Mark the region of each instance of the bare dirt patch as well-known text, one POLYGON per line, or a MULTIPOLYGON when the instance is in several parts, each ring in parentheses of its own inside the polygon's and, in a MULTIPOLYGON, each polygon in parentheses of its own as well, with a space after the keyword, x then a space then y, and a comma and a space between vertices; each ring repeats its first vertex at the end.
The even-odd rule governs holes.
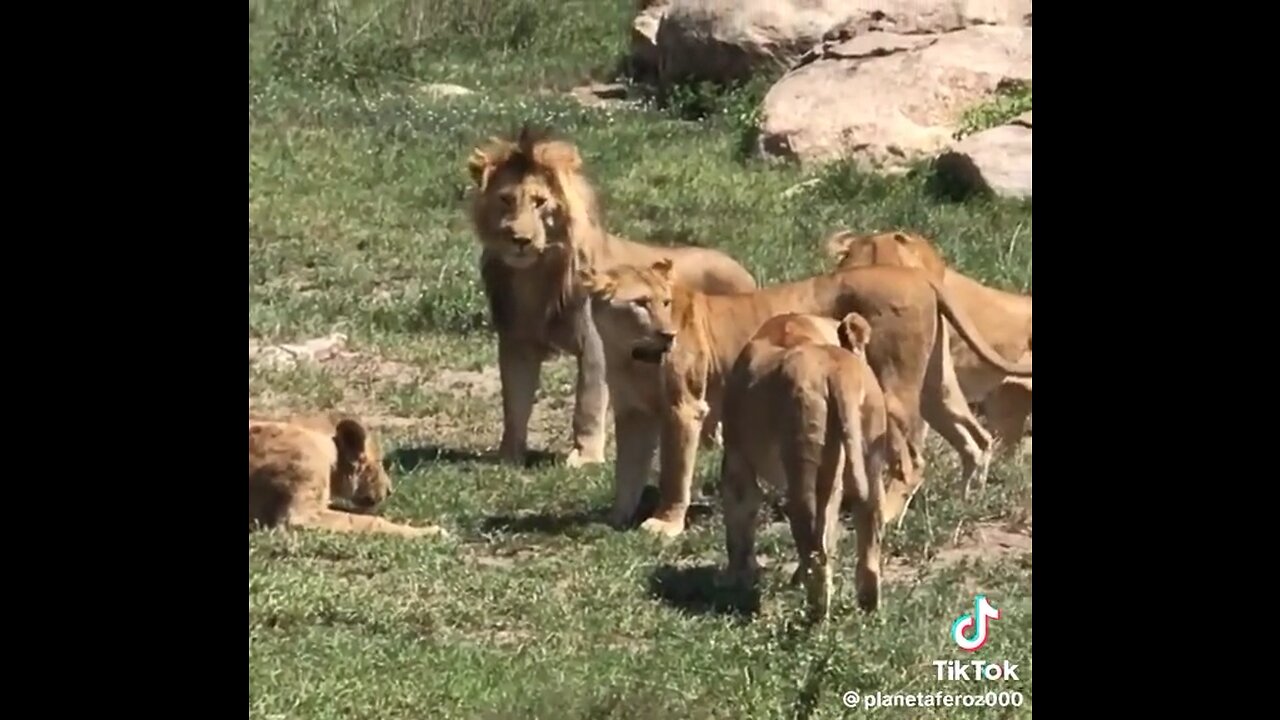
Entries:
POLYGON ((992 523, 979 523, 966 532, 962 526, 961 539, 938 552, 923 569, 903 558, 891 558, 885 563, 884 580, 887 584, 909 583, 914 580, 966 562, 987 564, 1032 555, 1031 525, 1019 522, 1002 524, 992 523))
POLYGON ((440 371, 427 381, 428 387, 439 392, 450 394, 455 397, 470 398, 499 398, 501 388, 500 377, 496 366, 487 366, 479 371, 447 369, 440 371))

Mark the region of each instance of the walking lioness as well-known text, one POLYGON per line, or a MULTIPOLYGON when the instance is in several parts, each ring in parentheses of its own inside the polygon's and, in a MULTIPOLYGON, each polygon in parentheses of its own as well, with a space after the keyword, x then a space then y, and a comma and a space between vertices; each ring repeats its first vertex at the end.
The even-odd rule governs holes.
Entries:
POLYGON ((691 289, 674 278, 669 260, 646 267, 625 266, 604 272, 584 272, 583 281, 592 294, 592 313, 610 360, 609 381, 621 430, 624 416, 633 424, 627 433, 618 432, 614 522, 625 522, 635 512, 654 448, 660 445, 659 503, 656 513, 641 524, 644 529, 672 537, 683 532, 700 430, 721 413, 723 377, 765 320, 783 313, 807 313, 835 319, 855 311, 864 317, 873 329, 866 356, 883 389, 890 421, 907 440, 914 468, 924 464, 921 450, 926 418, 931 426, 959 421, 956 409, 947 405, 946 397, 959 398, 959 391, 943 391, 942 356, 948 352, 939 319, 944 314, 983 358, 1010 373, 1031 376, 1031 366, 1010 364, 989 348, 940 284, 915 268, 876 266, 855 268, 735 294, 709 295, 691 289))
MULTIPOLYGON (((842 229, 826 237, 824 244, 827 253, 841 269, 869 265, 897 265, 922 268, 951 291, 973 319, 974 324, 997 352, 1007 359, 1019 361, 1032 358, 1032 297, 989 287, 949 267, 933 243, 918 234, 902 232, 860 234, 842 229)), ((1004 455, 1016 450, 1023 436, 1032 408, 1032 384, 1030 378, 1012 377, 983 361, 962 343, 952 345, 952 367, 966 402, 980 405, 991 428, 990 435, 981 429, 967 434, 971 441, 983 449, 985 461, 996 448, 1004 455)), ((965 437, 947 437, 953 447, 964 443, 965 437)), ((980 488, 985 484, 985 462, 984 471, 978 474, 980 488)))
POLYGON ((889 446, 884 395, 863 354, 872 329, 865 319, 853 312, 841 320, 789 313, 767 319, 745 347, 726 378, 724 393, 724 452, 721 476, 729 576, 746 585, 756 577, 755 542, 757 514, 763 498, 759 480, 786 494, 786 510, 800 562, 794 579, 804 583, 812 619, 824 622, 829 614, 833 570, 840 534, 839 510, 844 498, 854 514, 857 548, 855 582, 859 607, 870 612, 879 605, 881 531, 884 523, 882 470, 889 446))
POLYGON ((515 141, 496 139, 474 151, 468 167, 476 189, 471 210, 472 224, 483 250, 480 262, 481 278, 498 338, 498 357, 504 420, 499 454, 506 463, 525 464, 528 427, 540 381, 541 364, 558 351, 577 357, 577 379, 572 429, 573 445, 566 462, 573 467, 604 461, 608 401, 603 350, 577 277, 578 268, 608 269, 619 264, 648 264, 662 257, 672 258, 675 274, 690 286, 709 293, 744 291, 757 287, 749 272, 724 252, 694 247, 654 247, 614 236, 604 226, 594 190, 582 172, 583 160, 574 144, 544 136, 525 127, 515 141))

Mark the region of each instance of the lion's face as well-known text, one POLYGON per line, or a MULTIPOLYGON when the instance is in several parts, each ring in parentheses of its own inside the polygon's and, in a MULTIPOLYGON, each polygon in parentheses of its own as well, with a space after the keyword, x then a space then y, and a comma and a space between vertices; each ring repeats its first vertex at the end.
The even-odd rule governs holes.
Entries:
POLYGON ((925 269, 932 275, 941 276, 945 267, 945 263, 932 244, 917 235, 901 232, 890 232, 867 235, 857 235, 847 231, 839 231, 828 237, 826 241, 827 254, 835 261, 839 269, 876 265, 890 265, 925 269))
POLYGON ((351 511, 371 513, 393 493, 392 481, 382 466, 381 451, 376 441, 357 420, 343 419, 336 426, 334 441, 338 451, 338 461, 331 478, 331 496, 351 506, 351 511))
POLYGON ((536 172, 522 172, 522 167, 508 166, 498 170, 483 192, 480 215, 482 244, 508 266, 520 269, 530 267, 552 246, 564 243, 568 225, 563 203, 554 190, 551 179, 536 172))
POLYGON ((884 470, 884 493, 882 497, 882 507, 886 523, 896 519, 904 512, 907 505, 924 482, 925 461, 898 432, 891 431, 887 441, 890 445, 890 458, 884 470))
POLYGON ((487 146, 475 148, 467 166, 477 191, 472 217, 481 242, 487 250, 508 266, 518 269, 532 267, 545 253, 568 247, 572 209, 565 195, 565 185, 580 172, 582 161, 577 149, 567 142, 540 138, 526 129, 515 142, 494 138, 487 146))
POLYGON ((669 259, 664 259, 647 268, 625 266, 602 273, 584 272, 582 280, 591 297, 593 319, 606 346, 618 348, 628 348, 631 358, 645 362, 657 363, 676 343, 677 327, 672 312, 673 285, 671 276, 672 264, 669 259))

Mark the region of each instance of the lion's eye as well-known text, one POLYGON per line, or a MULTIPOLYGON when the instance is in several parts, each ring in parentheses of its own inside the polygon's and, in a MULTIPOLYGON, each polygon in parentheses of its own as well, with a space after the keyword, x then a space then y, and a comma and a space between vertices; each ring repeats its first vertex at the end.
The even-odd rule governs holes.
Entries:
POLYGON ((669 298, 663 300, 663 306, 668 308, 671 304, 672 300, 669 298))
POLYGON ((546 198, 537 196, 533 197, 533 203, 536 209, 542 209, 546 202, 546 198))
POLYGON ((637 298, 632 302, 637 306, 643 308, 647 308, 649 305, 649 298, 637 298))
POLYGON ((509 207, 514 206, 514 196, 509 194, 503 194, 499 196, 501 201, 504 206, 509 207))

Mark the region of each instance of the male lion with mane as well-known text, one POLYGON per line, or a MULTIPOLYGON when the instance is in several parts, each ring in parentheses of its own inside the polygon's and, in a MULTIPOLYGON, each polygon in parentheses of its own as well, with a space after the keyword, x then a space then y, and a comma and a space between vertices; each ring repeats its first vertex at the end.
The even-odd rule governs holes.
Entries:
POLYGON ((839 512, 844 499, 854 512, 857 549, 855 576, 858 605, 867 612, 879 607, 880 556, 884 495, 882 472, 890 451, 884 395, 863 353, 872 330, 866 320, 854 312, 840 320, 788 312, 765 321, 744 348, 724 383, 724 450, 720 481, 723 500, 729 576, 740 585, 751 585, 759 571, 755 555, 756 520, 763 496, 759 480, 786 494, 786 510, 800 563, 791 581, 804 583, 812 619, 820 622, 828 619, 835 559, 840 538, 839 512))
MULTIPOLYGON (((871 265, 893 265, 922 268, 947 288, 973 319, 974 324, 997 352, 1008 360, 1032 359, 1032 297, 986 286, 949 267, 933 244, 919 234, 900 232, 861 234, 841 230, 829 235, 824 242, 827 253, 840 269, 871 265)), ((1032 379, 1011 376, 984 362, 964 344, 953 344, 948 371, 954 373, 967 403, 980 405, 993 431, 989 434, 980 426, 969 434, 988 460, 994 447, 1006 456, 1016 450, 1023 436, 1032 407, 1032 379)), ((980 488, 985 486, 985 471, 978 475, 980 488)))
POLYGON ((886 396, 890 428, 906 446, 911 467, 902 467, 900 481, 918 488, 925 422, 935 427, 962 423, 969 414, 957 389, 944 391, 943 357, 950 353, 940 316, 945 316, 984 359, 1011 374, 1030 377, 1032 365, 1015 365, 1000 357, 984 340, 947 290, 920 269, 888 266, 858 267, 735 294, 709 295, 691 289, 674 278, 669 260, 642 267, 621 267, 603 272, 584 272, 582 282, 591 291, 593 316, 610 359, 610 391, 615 399, 615 416, 632 418, 634 430, 618 434, 615 497, 612 519, 616 522, 634 514, 654 447, 660 445, 659 507, 641 528, 672 537, 683 531, 701 425, 721 413, 724 377, 746 344, 765 320, 783 313, 805 313, 836 319, 857 311, 873 328, 866 355, 886 396), (634 360, 612 367, 614 358, 634 360))
POLYGON ((381 450, 376 440, 357 419, 332 412, 271 419, 250 417, 248 430, 249 448, 249 526, 251 531, 260 527, 308 527, 348 533, 377 533, 408 537, 448 534, 438 526, 416 527, 394 523, 372 515, 393 491, 392 481, 382 466, 381 450), (334 509, 334 505, 342 507, 346 512, 334 509))
POLYGON ((500 456, 505 462, 524 464, 527 452, 527 430, 540 380, 541 364, 557 352, 569 353, 578 359, 572 432, 574 442, 566 463, 575 467, 604 461, 609 392, 605 382, 604 352, 576 273, 583 268, 606 270, 620 264, 646 265, 668 256, 680 281, 709 294, 754 290, 756 281, 742 265, 723 252, 689 246, 656 247, 613 236, 604 227, 595 191, 582 172, 583 161, 576 147, 567 141, 554 140, 525 126, 515 141, 496 138, 474 150, 468 168, 476 187, 470 217, 483 250, 480 262, 482 282, 498 337, 499 368, 504 417, 500 456))

